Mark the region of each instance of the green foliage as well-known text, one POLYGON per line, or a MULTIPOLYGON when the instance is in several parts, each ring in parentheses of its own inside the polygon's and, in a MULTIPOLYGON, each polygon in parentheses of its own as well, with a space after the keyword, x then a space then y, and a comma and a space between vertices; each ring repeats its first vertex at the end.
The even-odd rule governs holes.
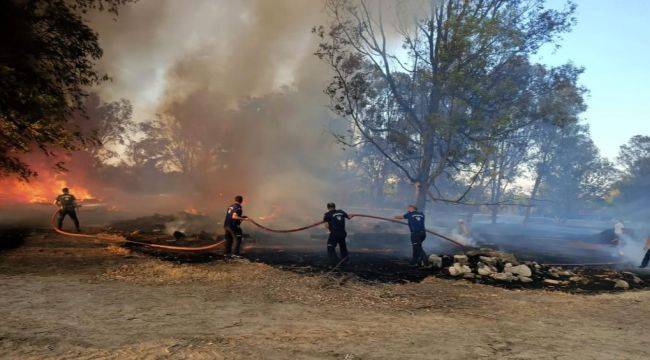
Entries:
POLYGON ((570 1, 564 11, 544 9, 544 1, 496 0, 479 1, 453 0, 430 2, 430 8, 418 14, 416 21, 396 28, 405 51, 398 54, 389 50, 394 47, 385 30, 381 9, 370 8, 365 1, 329 0, 326 4, 333 22, 327 27, 317 27, 312 31, 321 39, 316 55, 332 68, 334 77, 324 92, 330 97, 333 110, 343 117, 350 118, 356 130, 348 144, 369 143, 397 169, 401 175, 418 189, 417 202, 421 208, 430 189, 441 175, 456 176, 481 166, 496 142, 502 141, 520 128, 541 119, 532 112, 540 109, 536 103, 543 92, 535 88, 536 68, 528 58, 544 44, 551 43, 562 33, 569 30, 574 22, 572 17, 575 7, 570 1))
POLYGON ((77 127, 70 125, 69 121, 74 112, 84 110, 84 99, 87 95, 86 89, 108 79, 107 75, 101 74, 94 69, 95 62, 102 56, 102 50, 99 46, 97 33, 88 26, 82 15, 91 9, 104 10, 117 15, 117 7, 129 0, 46 0, 38 1, 0 0, 0 33, 4 35, 0 40, 0 176, 17 175, 25 179, 35 174, 20 156, 37 148, 49 155, 54 149, 73 150, 83 143, 84 137, 77 127))
POLYGON ((543 204, 543 211, 552 216, 566 219, 579 212, 591 209, 603 205, 610 189, 616 179, 617 173, 612 164, 600 156, 597 148, 591 139, 586 126, 574 124, 567 126, 553 136, 549 136, 545 139, 554 149, 549 153, 545 168, 545 178, 540 191, 540 197, 548 201, 543 204))
POLYGON ((627 210, 639 213, 638 210, 642 210, 647 215, 650 208, 650 136, 636 135, 629 140, 625 145, 621 146, 618 159, 624 170, 622 178, 617 185, 620 195, 615 199, 617 203, 626 206, 634 205, 627 210))

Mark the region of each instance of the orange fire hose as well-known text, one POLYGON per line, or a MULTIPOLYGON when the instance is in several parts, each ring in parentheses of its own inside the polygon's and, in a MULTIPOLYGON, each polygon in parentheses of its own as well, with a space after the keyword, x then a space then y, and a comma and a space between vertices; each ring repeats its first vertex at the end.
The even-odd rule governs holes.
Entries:
MULTIPOLYGON (((281 233, 288 233, 301 231, 321 225, 325 223, 325 221, 318 222, 313 224, 297 228, 291 229, 283 229, 281 230, 269 228, 256 222, 256 221, 251 218, 246 219, 256 226, 262 229, 270 232, 281 233)), ((394 219, 371 215, 363 214, 349 214, 350 218, 357 217, 361 217, 374 219, 392 222, 404 225, 408 225, 408 222, 401 221, 394 219)), ((444 235, 425 229, 425 231, 433 235, 443 239, 464 250, 466 246, 444 235)))
MULTIPOLYGON (((146 246, 153 248, 160 249, 175 251, 191 251, 198 252, 210 250, 216 248, 220 246, 225 242, 224 240, 211 244, 203 246, 197 247, 176 246, 155 244, 140 242, 132 240, 124 239, 124 242, 146 246)), ((59 212, 58 210, 51 216, 51 224, 54 231, 63 235, 77 237, 92 238, 96 238, 111 241, 115 240, 112 238, 104 237, 96 235, 85 234, 68 232, 60 229, 56 226, 55 221, 56 216, 59 212)))
MULTIPOLYGON (((175 251, 183 251, 200 252, 214 249, 225 243, 225 240, 220 241, 212 244, 197 247, 179 246, 154 244, 125 239, 122 241, 125 242, 154 248, 175 251)), ((325 220, 302 227, 289 229, 273 229, 258 223, 251 218, 246 218, 249 222, 263 230, 276 233, 288 233, 302 231, 324 224, 325 220)), ((51 225, 53 230, 63 235, 75 237, 94 238, 110 241, 115 241, 115 238, 103 237, 98 235, 94 235, 68 232, 57 228, 55 221, 56 215, 60 211, 56 210, 51 217, 51 225)), ((607 263, 593 263, 557 264, 542 264, 548 266, 596 266, 619 265, 625 262, 609 262, 607 263)), ((361 217, 386 221, 392 222, 404 225, 408 225, 408 223, 394 219, 371 215, 363 214, 350 214, 350 218, 355 217, 361 217)), ((462 249, 464 251, 466 246, 444 235, 425 229, 426 232, 443 239, 462 249)))
MULTIPOLYGON (((222 241, 199 247, 178 246, 154 244, 125 239, 124 242, 146 246, 153 248, 177 251, 195 251, 197 252, 210 250, 218 247, 226 241, 222 241)), ((246 218, 249 222, 263 230, 276 233, 288 233, 302 231, 324 224, 324 221, 297 228, 287 229, 273 229, 258 223, 251 218, 246 218)), ((56 210, 51 217, 51 225, 54 231, 63 235, 77 237, 92 238, 96 238, 104 240, 114 241, 114 239, 96 235, 73 233, 62 230, 57 227, 55 223, 55 218, 60 211, 56 210)), ((371 215, 363 214, 350 214, 350 217, 362 217, 386 221, 392 222, 404 225, 408 225, 408 223, 394 219, 371 215)), ((448 237, 427 229, 426 232, 443 239, 464 250, 465 246, 458 242, 448 237)))

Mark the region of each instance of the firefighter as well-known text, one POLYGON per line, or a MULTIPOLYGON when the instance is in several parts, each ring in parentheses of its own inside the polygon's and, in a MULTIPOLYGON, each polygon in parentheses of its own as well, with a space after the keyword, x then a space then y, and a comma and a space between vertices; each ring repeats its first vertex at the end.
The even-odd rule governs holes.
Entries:
POLYGON ((239 195, 235 197, 235 203, 228 207, 227 210, 224 225, 226 244, 225 254, 226 258, 240 258, 240 254, 242 238, 241 222, 247 220, 247 216, 243 216, 243 211, 242 207, 243 197, 239 195), (233 240, 234 242, 234 250, 233 247, 233 240))
POLYGON ((614 239, 612 242, 616 247, 619 256, 624 256, 622 249, 624 247, 625 243, 624 235, 626 230, 624 224, 622 220, 617 220, 617 221, 614 225, 614 239))
POLYGON ((327 250, 329 261, 333 264, 338 264, 339 262, 346 262, 349 258, 346 243, 346 237, 347 235, 345 225, 345 219, 352 219, 345 211, 336 209, 336 205, 333 203, 328 203, 327 206, 328 211, 324 215, 323 222, 324 220, 326 228, 330 231, 327 244, 327 250), (335 248, 338 244, 341 257, 339 261, 339 257, 338 259, 335 248))
POLYGON ((646 250, 646 253, 642 262, 640 266, 640 268, 645 268, 647 267, 649 262, 650 262, 650 236, 648 236, 645 243, 644 250, 646 250))
POLYGON ((403 215, 393 217, 396 219, 406 219, 411 233, 412 257, 410 264, 414 266, 426 266, 428 263, 428 259, 426 254, 423 249, 422 244, 426 238, 425 223, 425 216, 422 212, 418 211, 416 205, 409 205, 407 208, 407 212, 403 215))
POLYGON ((76 208, 81 207, 76 202, 74 195, 70 194, 68 188, 62 188, 62 194, 56 197, 54 204, 60 208, 58 212, 57 219, 57 227, 60 231, 62 228, 63 221, 66 215, 70 217, 73 221, 75 226, 76 232, 80 232, 79 221, 76 212, 76 208))

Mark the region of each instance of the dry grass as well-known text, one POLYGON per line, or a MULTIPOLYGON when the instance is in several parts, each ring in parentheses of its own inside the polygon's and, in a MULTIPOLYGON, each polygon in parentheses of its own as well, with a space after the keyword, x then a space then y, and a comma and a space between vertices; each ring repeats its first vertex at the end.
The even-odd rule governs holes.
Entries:
POLYGON ((123 265, 108 270, 99 276, 99 280, 112 280, 151 285, 176 285, 192 283, 199 285, 208 285, 222 288, 228 292, 237 293, 243 296, 261 294, 273 301, 296 302, 310 304, 326 302, 332 304, 344 304, 348 306, 395 306, 409 301, 395 291, 400 285, 369 284, 347 276, 336 276, 332 274, 324 274, 307 276, 277 269, 269 265, 244 261, 225 263, 195 264, 180 264, 152 259, 148 259, 135 264, 123 265))

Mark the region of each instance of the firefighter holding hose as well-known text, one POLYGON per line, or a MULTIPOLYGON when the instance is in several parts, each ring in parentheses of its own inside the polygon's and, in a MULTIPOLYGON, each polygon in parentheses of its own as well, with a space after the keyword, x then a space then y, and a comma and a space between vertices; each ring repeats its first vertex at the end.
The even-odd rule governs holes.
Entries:
POLYGON ((70 217, 73 221, 75 226, 76 232, 80 233, 79 221, 76 212, 76 208, 81 207, 76 203, 76 199, 73 195, 69 193, 69 189, 67 187, 62 189, 62 194, 58 196, 54 202, 54 204, 60 208, 58 212, 57 219, 57 227, 60 231, 62 228, 63 221, 66 215, 70 217))
POLYGON ((239 195, 235 197, 235 203, 227 208, 224 224, 225 237, 226 241, 225 248, 225 258, 240 258, 240 254, 242 238, 243 235, 241 227, 241 222, 247 220, 247 216, 243 216, 243 207, 242 209, 243 197, 239 195), (234 250, 233 247, 233 241, 234 243, 234 250))
POLYGON ((333 203, 328 203, 327 206, 328 211, 324 215, 323 222, 324 220, 326 228, 330 231, 327 244, 327 250, 329 261, 333 264, 337 264, 339 261, 335 249, 338 244, 341 257, 340 262, 346 262, 349 258, 346 243, 346 237, 347 235, 345 225, 345 219, 352 219, 345 211, 336 209, 336 205, 333 203))
POLYGON ((409 229, 411 233, 412 257, 410 264, 414 266, 426 266, 428 263, 428 259, 422 245, 426 237, 425 220, 425 216, 422 212, 418 211, 416 205, 409 205, 407 208, 407 212, 403 215, 393 217, 396 219, 406 219, 408 222, 409 229))

